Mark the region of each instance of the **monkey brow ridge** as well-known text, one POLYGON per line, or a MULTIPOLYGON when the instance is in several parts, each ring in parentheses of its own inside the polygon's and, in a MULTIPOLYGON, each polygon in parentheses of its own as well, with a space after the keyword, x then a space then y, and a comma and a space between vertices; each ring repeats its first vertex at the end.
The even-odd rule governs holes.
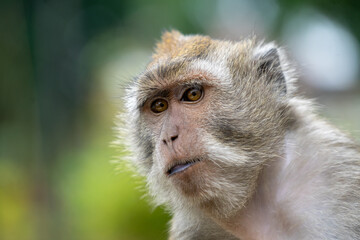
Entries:
POLYGON ((166 98, 170 96, 171 89, 177 86, 184 86, 189 85, 189 86, 197 84, 203 85, 205 84, 210 85, 206 81, 198 78, 193 75, 186 76, 187 70, 188 70, 182 60, 177 62, 173 62, 167 65, 162 64, 144 73, 139 79, 137 85, 139 86, 138 91, 138 96, 137 107, 142 108, 147 101, 152 98, 156 96, 162 97, 166 98))

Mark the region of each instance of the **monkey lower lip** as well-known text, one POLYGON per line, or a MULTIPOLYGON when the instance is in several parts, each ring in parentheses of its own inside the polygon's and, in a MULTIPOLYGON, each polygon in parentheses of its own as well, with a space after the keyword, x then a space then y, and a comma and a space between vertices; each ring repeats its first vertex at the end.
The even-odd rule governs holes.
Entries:
POLYGON ((200 161, 198 160, 194 161, 193 161, 182 164, 179 164, 174 166, 167 172, 169 176, 173 175, 173 174, 181 172, 185 170, 198 162, 200 161))

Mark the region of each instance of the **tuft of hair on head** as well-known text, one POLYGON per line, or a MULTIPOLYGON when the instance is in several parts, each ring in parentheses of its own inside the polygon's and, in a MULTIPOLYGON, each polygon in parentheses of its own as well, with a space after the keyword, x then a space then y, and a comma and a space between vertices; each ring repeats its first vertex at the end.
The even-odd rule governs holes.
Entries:
POLYGON ((161 58, 162 59, 189 58, 190 57, 198 57, 206 53, 210 45, 212 40, 209 36, 197 35, 188 35, 184 36, 179 32, 175 30, 171 30, 173 31, 168 31, 164 32, 161 38, 161 41, 157 43, 154 52, 152 56, 152 61, 148 67, 155 63, 159 62, 161 58))
POLYGON ((154 53, 152 56, 153 60, 160 58, 160 56, 166 55, 170 53, 172 50, 176 48, 179 43, 181 38, 184 37, 180 32, 175 30, 170 30, 172 31, 166 31, 162 34, 161 39, 161 41, 157 43, 155 48, 154 53))

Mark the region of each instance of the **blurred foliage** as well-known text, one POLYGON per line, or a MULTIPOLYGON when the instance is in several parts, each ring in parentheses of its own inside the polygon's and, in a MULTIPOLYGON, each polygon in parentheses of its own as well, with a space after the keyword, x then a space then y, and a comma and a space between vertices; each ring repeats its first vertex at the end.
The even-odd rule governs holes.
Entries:
MULTIPOLYGON (((0 240, 90 239, 114 240, 166 239, 169 217, 162 208, 151 209, 147 199, 142 197, 146 193, 143 182, 126 169, 118 173, 110 162, 115 156, 120 157, 118 151, 109 147, 109 143, 115 138, 112 132, 114 118, 125 80, 129 80, 133 74, 139 72, 146 62, 154 42, 164 30, 174 28, 186 33, 206 33, 210 24, 216 22, 215 11, 220 1, 192 0, 177 1, 157 0, 74 0, 70 1, 40 0, 2 0, 0 4, 0 80, 0 240)), ((312 6, 347 25, 359 41, 360 37, 359 1, 320 1, 278 0, 280 10, 276 24, 270 32, 276 38, 288 16, 302 6, 312 6)), ((260 7, 264 1, 256 0, 255 4, 260 7)))

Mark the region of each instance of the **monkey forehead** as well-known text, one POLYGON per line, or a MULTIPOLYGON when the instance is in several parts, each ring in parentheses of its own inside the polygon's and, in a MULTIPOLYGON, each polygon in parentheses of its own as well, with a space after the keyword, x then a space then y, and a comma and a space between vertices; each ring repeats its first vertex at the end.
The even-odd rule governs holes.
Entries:
POLYGON ((221 87, 230 86, 231 82, 231 78, 230 71, 226 62, 220 61, 213 62, 203 59, 197 59, 193 60, 185 59, 177 59, 179 60, 164 61, 160 61, 155 65, 153 65, 147 69, 144 73, 140 75, 136 81, 137 88, 136 89, 136 93, 138 101, 137 106, 142 107, 147 100, 165 91, 169 92, 174 88, 182 85, 197 84, 209 86, 221 87))

